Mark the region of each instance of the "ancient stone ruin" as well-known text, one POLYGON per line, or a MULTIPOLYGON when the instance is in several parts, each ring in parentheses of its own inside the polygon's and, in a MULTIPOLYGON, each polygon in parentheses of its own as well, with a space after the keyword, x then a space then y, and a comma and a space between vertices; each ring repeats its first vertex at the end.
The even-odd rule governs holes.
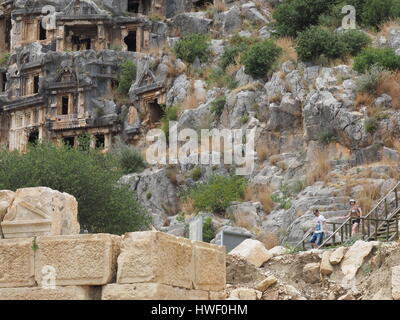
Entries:
POLYGON ((99 299, 110 300, 119 299, 176 299, 180 300, 193 299, 224 299, 226 278, 225 263, 225 251, 223 247, 173 236, 160 232, 151 231, 128 233, 121 237, 109 234, 79 234, 79 225, 77 221, 77 203, 74 197, 48 188, 39 187, 20 189, 15 192, 4 190, 0 192, 0 236, 0 263, 0 300, 42 300, 69 299, 76 300, 99 299))
POLYGON ((161 105, 166 104, 166 90, 169 85, 166 76, 152 70, 145 58, 145 54, 162 48, 173 31, 161 20, 173 17, 203 3, 190 0, 109 0, 93 1, 89 0, 37 1, 1 1, 0 6, 0 54, 8 59, 0 68, 0 144, 5 145, 11 150, 16 149, 25 151, 28 143, 44 139, 77 147, 79 143, 78 137, 85 134, 91 137, 90 144, 92 148, 110 148, 115 136, 122 136, 127 140, 132 139, 139 129, 141 120, 149 124, 158 122, 162 114, 161 105), (114 99, 118 67, 126 59, 137 61, 139 66, 134 89, 131 93, 131 99, 135 104, 122 104, 114 99))

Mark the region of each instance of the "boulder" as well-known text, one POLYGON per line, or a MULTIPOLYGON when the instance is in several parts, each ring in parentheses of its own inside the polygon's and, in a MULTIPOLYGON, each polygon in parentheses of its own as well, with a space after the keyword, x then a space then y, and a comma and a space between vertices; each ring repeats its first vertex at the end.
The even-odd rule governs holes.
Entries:
POLYGON ((325 251, 322 255, 322 257, 320 267, 320 273, 324 275, 329 275, 333 272, 333 268, 330 262, 331 251, 325 251))
POLYGON ((275 276, 271 275, 269 276, 260 282, 255 286, 255 289, 262 292, 266 291, 267 289, 277 283, 277 279, 275 276))
POLYGON ((232 290, 229 296, 229 298, 235 298, 241 300, 260 300, 262 296, 262 292, 254 289, 248 288, 237 288, 233 290, 232 290))
POLYGON ((394 300, 400 300, 400 266, 395 266, 391 268, 392 273, 391 280, 392 292, 392 296, 394 300))
POLYGON ((303 278, 305 282, 310 283, 316 283, 320 281, 320 263, 309 263, 305 265, 303 269, 303 278))
POLYGON ((261 242, 257 240, 247 239, 238 246, 232 250, 229 254, 238 256, 242 257, 250 263, 257 267, 260 267, 272 257, 272 256, 261 242))
POLYGON ((237 6, 233 6, 228 10, 224 12, 223 12, 219 15, 219 19, 224 33, 231 33, 237 31, 239 31, 241 27, 241 15, 240 10, 237 6))
POLYGON ((190 33, 200 33, 205 34, 209 33, 212 22, 212 20, 207 18, 205 12, 192 12, 188 13, 183 13, 178 15, 173 18, 173 25, 181 34, 190 33))
POLYGON ((258 202, 242 202, 238 203, 233 203, 231 206, 227 208, 226 212, 228 216, 232 216, 236 222, 239 221, 241 222, 241 225, 245 226, 249 229, 256 227, 261 221, 262 212, 261 208, 261 204, 258 202))
MULTIPOLYGON (((37 187, 35 188, 28 188, 18 189, 15 193, 11 206, 7 208, 7 213, 5 214, 1 223, 1 228, 3 232, 4 238, 20 238, 47 235, 60 235, 77 234, 81 230, 77 218, 78 204, 75 198, 69 194, 60 192, 46 187, 37 187)), ((2 206, 5 206, 6 202, 12 197, 11 191, 2 191, 2 206)))
POLYGON ((274 247, 270 249, 269 248, 269 253, 272 254, 273 258, 275 256, 283 255, 288 253, 288 249, 282 246, 276 246, 274 247))
POLYGON ((344 247, 340 247, 336 249, 332 252, 329 258, 329 262, 333 265, 335 265, 339 264, 342 260, 344 256, 346 248, 344 247))
POLYGON ((346 253, 343 260, 341 264, 341 269, 344 275, 345 275, 345 279, 349 280, 353 280, 358 270, 364 262, 364 258, 369 255, 373 247, 372 243, 359 240, 354 243, 346 253))
POLYGON ((153 217, 153 225, 158 228, 163 227, 166 217, 174 215, 178 212, 179 204, 179 200, 177 194, 176 186, 168 175, 167 169, 153 169, 149 168, 138 174, 135 173, 124 176, 120 179, 120 183, 129 185, 130 190, 135 191, 139 202, 146 208, 148 213, 153 217))

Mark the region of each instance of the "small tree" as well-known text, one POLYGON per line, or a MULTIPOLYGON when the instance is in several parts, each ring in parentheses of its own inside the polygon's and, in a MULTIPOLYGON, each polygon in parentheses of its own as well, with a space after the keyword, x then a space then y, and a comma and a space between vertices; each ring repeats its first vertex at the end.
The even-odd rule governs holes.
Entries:
POLYGON ((121 169, 116 163, 114 157, 101 154, 93 150, 82 151, 64 146, 58 147, 52 144, 44 143, 29 146, 27 153, 23 154, 16 151, 0 150, 0 189, 15 190, 19 188, 45 186, 61 192, 65 192, 75 196, 78 202, 78 218, 82 229, 86 229, 92 233, 105 232, 109 233, 122 234, 126 232, 142 230, 148 227, 150 218, 144 210, 136 201, 128 186, 117 184, 123 173, 121 169))
POLYGON ((241 58, 241 62, 245 67, 245 72, 255 77, 266 77, 274 64, 280 55, 282 51, 282 49, 276 45, 273 41, 269 40, 265 40, 265 41, 257 43, 252 46, 246 51, 244 53, 241 58))
POLYGON ((244 198, 244 190, 246 185, 246 181, 244 178, 235 176, 234 177, 216 176, 211 176, 207 182, 200 184, 189 191, 187 196, 193 200, 195 209, 198 211, 217 212, 216 213, 224 211, 229 206, 232 201, 238 201, 244 198))
POLYGON ((118 92, 122 95, 127 95, 132 84, 135 81, 136 77, 137 67, 135 63, 133 61, 129 60, 125 60, 125 61, 121 63, 119 67, 118 82, 118 92))
POLYGON ((197 57, 201 62, 207 62, 209 57, 210 51, 209 49, 210 43, 208 36, 200 34, 186 34, 175 44, 174 49, 175 54, 176 53, 177 57, 189 63, 193 63, 197 57))

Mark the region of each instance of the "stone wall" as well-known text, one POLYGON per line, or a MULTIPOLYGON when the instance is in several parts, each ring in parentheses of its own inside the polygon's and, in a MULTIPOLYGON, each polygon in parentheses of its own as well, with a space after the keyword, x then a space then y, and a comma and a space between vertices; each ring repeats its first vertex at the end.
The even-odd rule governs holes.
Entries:
POLYGON ((90 234, 45 236, 10 239, 0 239, 0 300, 50 300, 65 299, 74 300, 167 299, 187 300, 192 299, 225 299, 226 272, 225 267, 225 251, 223 247, 201 242, 197 242, 154 231, 127 233, 123 237, 107 234, 90 234))

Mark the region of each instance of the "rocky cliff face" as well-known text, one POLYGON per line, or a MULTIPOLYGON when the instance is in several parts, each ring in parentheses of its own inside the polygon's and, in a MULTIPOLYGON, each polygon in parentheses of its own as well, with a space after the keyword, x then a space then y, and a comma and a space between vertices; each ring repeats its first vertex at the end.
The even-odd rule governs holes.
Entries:
MULTIPOLYGON (((313 224, 312 210, 318 208, 330 222, 347 213, 349 198, 357 198, 366 212, 399 178, 399 154, 396 140, 400 133, 400 114, 389 94, 376 96, 369 106, 380 111, 373 130, 368 129, 369 109, 357 100, 357 82, 362 76, 352 69, 351 62, 324 66, 300 62, 294 55, 293 42, 283 47, 285 53, 270 75, 264 79, 252 78, 240 64, 230 68, 228 78, 235 83, 235 88, 212 80, 210 74, 217 66, 224 50, 235 33, 245 38, 269 39, 274 31, 270 24, 274 2, 228 1, 222 6, 199 7, 196 1, 169 0, 164 2, 165 10, 162 14, 149 10, 127 13, 128 1, 75 1, 91 7, 107 26, 104 35, 101 31, 86 50, 76 49, 73 41, 67 35, 48 32, 48 40, 17 40, 16 18, 19 14, 23 19, 36 14, 42 5, 53 5, 60 16, 68 13, 70 1, 36 1, 39 7, 28 11, 30 1, 8 1, 0 13, 1 28, 12 24, 10 39, 0 49, 9 53, 7 61, 0 66, 4 87, 0 95, 0 143, 13 148, 23 148, 27 144, 16 140, 28 139, 31 126, 13 127, 12 119, 21 109, 28 112, 33 105, 44 112, 42 121, 37 124, 41 137, 57 141, 86 133, 103 137, 105 148, 111 148, 114 139, 118 137, 144 150, 148 145, 144 137, 150 128, 160 126, 160 117, 152 120, 150 103, 167 108, 181 106, 177 118, 178 128, 205 129, 254 129, 257 158, 254 170, 246 177, 250 188, 268 187, 270 191, 246 197, 242 203, 233 203, 223 215, 208 211, 203 214, 212 218, 214 233, 233 226, 263 241, 269 248, 279 244, 296 244, 313 224), (186 32, 210 35, 210 53, 207 63, 197 59, 192 63, 184 62, 173 54, 173 46, 186 32), (122 99, 114 92, 120 63, 127 60, 136 64, 137 72, 128 85, 129 89, 122 99), (71 118, 58 117, 62 99, 70 94, 75 103, 71 118), (32 68, 39 72, 38 89, 23 93, 22 78, 33 75, 32 68), (213 112, 215 100, 223 95, 225 99, 220 114, 213 112), (126 39, 136 29, 134 45, 126 39), (119 29, 118 36, 106 33, 113 28, 119 29), (270 206, 264 204, 272 195, 274 200, 270 206), (13 135, 21 129, 18 139, 13 135)), ((182 192, 208 179, 212 175, 228 175, 233 169, 223 165, 179 165, 164 168, 158 166, 122 178, 121 182, 129 184, 136 197, 152 216, 155 228, 183 236, 187 225, 184 203, 180 198, 182 192), (200 178, 193 180, 192 171, 196 166, 200 171, 200 178)), ((394 27, 385 34, 372 35, 374 46, 400 50, 400 34, 394 27)), ((78 20, 85 17, 96 29, 104 31, 95 18, 82 14, 78 20)), ((154 10, 162 2, 152 1, 154 10)))

